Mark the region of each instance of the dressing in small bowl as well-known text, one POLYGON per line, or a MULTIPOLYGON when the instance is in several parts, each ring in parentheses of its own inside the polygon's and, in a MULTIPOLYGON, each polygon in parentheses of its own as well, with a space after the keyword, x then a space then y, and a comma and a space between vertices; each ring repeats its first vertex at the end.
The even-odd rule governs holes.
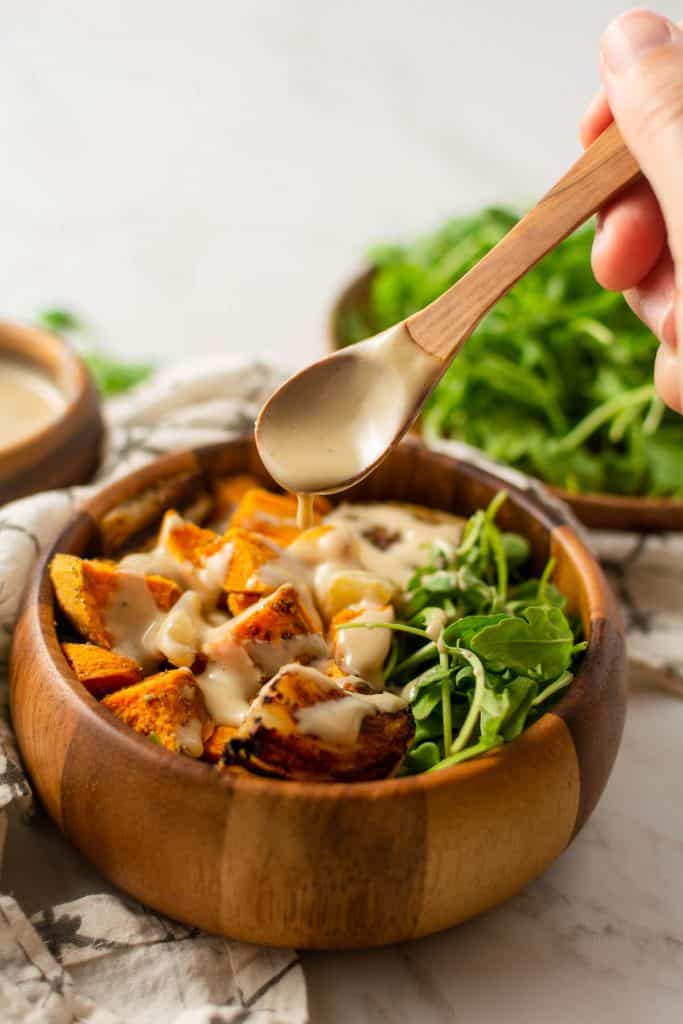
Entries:
POLYGON ((43 490, 85 482, 97 466, 102 426, 99 399, 93 383, 84 364, 63 339, 41 328, 0 322, 0 504, 43 490))

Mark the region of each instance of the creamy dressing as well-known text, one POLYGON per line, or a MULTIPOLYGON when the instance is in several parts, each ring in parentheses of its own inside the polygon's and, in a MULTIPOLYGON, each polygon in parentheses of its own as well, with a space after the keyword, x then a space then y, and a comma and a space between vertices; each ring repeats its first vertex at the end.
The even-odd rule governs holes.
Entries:
POLYGON ((297 501, 297 508, 296 523, 298 528, 303 531, 308 529, 313 526, 314 520, 314 494, 299 493, 296 495, 297 501))
POLYGON ((450 548, 460 542, 464 520, 446 513, 431 510, 415 509, 408 505, 385 503, 373 503, 361 504, 341 503, 323 520, 327 524, 346 527, 354 532, 358 542, 360 560, 366 570, 390 579, 404 588, 416 567, 424 562, 428 545, 438 544, 450 548))
POLYGON ((256 425, 256 438, 262 460, 274 479, 288 490, 298 493, 330 493, 341 490, 366 475, 408 427, 441 370, 440 362, 417 346, 403 324, 375 337, 320 361, 289 380, 271 399, 261 412, 256 425))
POLYGON ((177 750, 190 756, 196 758, 200 758, 203 752, 202 723, 198 718, 192 718, 188 722, 177 725, 175 731, 176 746, 177 750))
POLYGON ((257 694, 261 684, 262 675, 242 648, 235 645, 220 664, 211 664, 196 680, 203 694, 209 714, 217 725, 228 726, 239 726, 247 715, 251 702, 257 694))
POLYGON ((67 400, 47 375, 29 365, 8 357, 0 356, 0 448, 8 447, 31 437, 56 420, 65 408, 67 400))
POLYGON ((202 606, 200 597, 196 592, 187 590, 179 599, 158 625, 154 639, 155 648, 175 667, 191 667, 195 660, 208 626, 201 617, 202 606))
POLYGON ((367 716, 379 713, 394 713, 405 708, 405 701, 392 693, 385 693, 368 695, 353 693, 345 689, 340 684, 312 668, 305 668, 299 665, 289 665, 282 669, 283 673, 291 671, 308 677, 319 687, 335 695, 329 699, 318 701, 310 705, 296 710, 295 715, 297 730, 303 734, 316 736, 323 742, 351 746, 357 741, 363 721, 367 716))
POLYGON ((167 513, 164 519, 157 546, 148 552, 137 552, 124 556, 119 563, 121 569, 149 575, 160 575, 196 592, 200 597, 204 606, 209 608, 216 604, 222 592, 224 583, 227 577, 233 553, 233 545, 229 542, 222 545, 212 554, 206 557, 198 567, 188 560, 179 558, 168 550, 169 538, 173 531, 184 524, 182 517, 176 513, 167 513))
MULTIPOLYGON (((383 628, 371 629, 348 629, 337 627, 334 655, 334 659, 347 675, 354 675, 370 683, 375 690, 382 690, 384 685, 382 668, 389 653, 391 641, 391 631, 383 628)), ((358 614, 350 621, 354 623, 368 622, 392 622, 394 618, 392 605, 381 607, 365 603, 358 608, 358 614)))
POLYGON ((153 664, 159 657, 157 637, 158 631, 164 620, 166 614, 159 610, 149 590, 145 576, 126 571, 117 573, 117 585, 104 610, 104 621, 106 630, 111 639, 113 649, 122 654, 135 660, 146 668, 153 664))

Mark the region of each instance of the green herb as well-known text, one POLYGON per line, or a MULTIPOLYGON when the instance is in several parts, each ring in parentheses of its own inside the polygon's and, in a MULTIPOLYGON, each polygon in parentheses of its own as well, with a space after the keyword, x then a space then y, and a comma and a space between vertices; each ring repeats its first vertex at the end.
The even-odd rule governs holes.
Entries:
POLYGON ((147 737, 154 743, 159 746, 163 746, 160 738, 156 732, 150 732, 147 737))
POLYGON ((135 364, 121 363, 99 353, 91 352, 83 354, 83 358, 103 396, 110 397, 124 393, 139 383, 148 378, 153 371, 153 367, 148 364, 135 364))
POLYGON ((41 311, 36 320, 42 326, 59 333, 67 332, 73 335, 78 344, 80 355, 90 371, 101 394, 106 398, 124 393, 150 376, 153 371, 152 365, 125 363, 111 358, 82 340, 85 328, 83 323, 76 315, 65 309, 54 308, 41 311))
POLYGON ((544 712, 573 680, 576 661, 587 645, 580 638, 580 629, 564 613, 565 598, 549 580, 555 565, 552 558, 539 578, 522 578, 530 555, 529 544, 516 534, 501 532, 494 519, 506 496, 502 491, 487 508, 468 519, 459 548, 449 551, 435 546, 427 563, 415 572, 397 606, 397 622, 347 623, 346 629, 390 629, 393 635, 392 650, 384 672, 387 687, 408 697, 416 727, 415 737, 402 770, 407 775, 457 764, 513 739, 544 712))
MULTIPOLYGON (((621 295, 605 292, 596 284, 590 268, 591 228, 584 228, 569 238, 514 287, 485 318, 435 390, 421 422, 427 436, 457 438, 484 450, 489 456, 573 491, 593 491, 683 497, 683 420, 662 406, 651 384, 657 340, 631 312, 621 295)), ((337 326, 341 338, 347 344, 376 333, 428 304, 472 267, 516 222, 516 215, 507 209, 490 209, 451 221, 436 233, 407 246, 382 246, 368 254, 376 267, 368 302, 344 315, 337 326)))

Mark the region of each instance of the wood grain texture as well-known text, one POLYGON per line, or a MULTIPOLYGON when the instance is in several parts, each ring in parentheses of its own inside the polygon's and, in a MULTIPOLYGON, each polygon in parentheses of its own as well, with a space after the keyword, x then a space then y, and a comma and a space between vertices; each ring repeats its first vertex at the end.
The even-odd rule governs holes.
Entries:
POLYGON ((623 142, 617 126, 612 123, 537 204, 467 273, 431 304, 407 318, 406 327, 417 344, 427 352, 448 364, 469 337, 482 318, 501 297, 544 256, 620 191, 640 177, 640 169, 623 142))
MULTIPOLYGON (((592 642, 580 685, 514 742, 477 761, 419 777, 358 784, 325 784, 282 782, 220 772, 209 765, 168 753, 131 731, 87 694, 69 667, 57 643, 52 595, 43 562, 27 595, 11 658, 12 716, 25 763, 46 808, 71 841, 115 884, 149 905, 184 922, 247 941, 304 948, 358 948, 405 940, 453 925, 503 901, 539 874, 564 848, 599 795, 615 754, 623 708, 623 634, 601 574, 554 513, 511 487, 511 498, 502 511, 504 526, 529 534, 538 566, 552 549, 559 553, 564 581, 577 607, 582 605, 592 642)), ((379 471, 354 489, 354 498, 409 500, 467 515, 501 488, 497 478, 408 442, 397 449, 379 471)), ((105 490, 57 542, 56 549, 94 554, 102 541, 101 521, 142 490, 182 479, 200 484, 215 473, 249 472, 268 482, 250 439, 162 459, 105 490)))
POLYGON ((84 364, 62 339, 42 328, 0 323, 0 352, 26 360, 48 375, 66 398, 66 406, 61 415, 39 432, 11 446, 0 449, 0 504, 40 491, 85 482, 92 475, 99 461, 99 449, 103 429, 98 395, 84 364))
MULTIPOLYGON (((567 503, 581 522, 592 528, 624 531, 655 532, 683 531, 683 499, 615 495, 607 493, 573 493, 560 488, 547 488, 567 503)), ((343 287, 331 306, 326 325, 325 344, 328 351, 335 351, 342 347, 343 323, 348 316, 368 309, 370 288, 377 269, 371 266, 362 270, 343 287)), ((419 421, 413 430, 419 435, 420 426, 419 421)))

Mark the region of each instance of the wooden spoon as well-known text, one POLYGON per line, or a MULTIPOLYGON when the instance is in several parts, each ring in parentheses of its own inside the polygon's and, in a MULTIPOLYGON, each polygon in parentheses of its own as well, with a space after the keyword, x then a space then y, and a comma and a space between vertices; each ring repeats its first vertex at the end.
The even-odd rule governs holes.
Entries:
POLYGON ((265 466, 280 485, 300 493, 329 493, 347 488, 370 473, 412 424, 424 401, 482 318, 502 296, 552 249, 620 191, 641 177, 639 168, 624 143, 614 123, 587 150, 573 166, 487 255, 435 301, 387 332, 319 360, 285 382, 266 402, 256 422, 256 441, 265 466))

